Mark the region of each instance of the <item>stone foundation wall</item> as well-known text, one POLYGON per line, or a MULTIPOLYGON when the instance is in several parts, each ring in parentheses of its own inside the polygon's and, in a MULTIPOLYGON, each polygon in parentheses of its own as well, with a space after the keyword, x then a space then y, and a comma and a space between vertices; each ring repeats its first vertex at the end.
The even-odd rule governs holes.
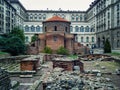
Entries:
POLYGON ((62 68, 67 71, 73 71, 74 63, 75 62, 70 61, 72 62, 62 61, 53 61, 53 68, 58 67, 62 68))

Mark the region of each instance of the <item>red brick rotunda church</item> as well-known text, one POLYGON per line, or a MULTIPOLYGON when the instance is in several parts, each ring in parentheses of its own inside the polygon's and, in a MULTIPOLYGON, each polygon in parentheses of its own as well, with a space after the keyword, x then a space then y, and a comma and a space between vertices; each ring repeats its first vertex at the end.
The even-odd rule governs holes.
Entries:
POLYGON ((69 51, 69 54, 81 53, 81 52, 80 48, 82 47, 80 43, 78 43, 75 39, 75 35, 70 33, 70 24, 72 23, 58 16, 53 16, 53 17, 43 22, 43 33, 38 35, 38 39, 34 44, 33 46, 32 44, 29 50, 29 51, 31 54, 35 54, 43 52, 44 48, 47 47, 51 48, 53 52, 53 53, 57 53, 56 52, 61 46, 65 48, 69 51))

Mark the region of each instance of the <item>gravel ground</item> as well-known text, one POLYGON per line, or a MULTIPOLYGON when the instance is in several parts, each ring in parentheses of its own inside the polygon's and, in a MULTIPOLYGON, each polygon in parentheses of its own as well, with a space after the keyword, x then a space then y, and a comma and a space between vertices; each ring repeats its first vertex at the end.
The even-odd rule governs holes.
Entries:
POLYGON ((100 62, 102 61, 82 61, 84 64, 84 70, 95 70, 95 69, 99 70, 103 73, 109 73, 109 72, 114 74, 109 74, 103 75, 103 77, 108 78, 110 78, 112 83, 117 87, 119 88, 118 90, 120 90, 120 80, 120 75, 116 75, 115 73, 115 69, 120 68, 120 65, 115 63, 116 62, 104 61, 100 62), (103 65, 105 68, 106 69, 101 68, 103 65), (97 67, 96 65, 97 63, 97 67))

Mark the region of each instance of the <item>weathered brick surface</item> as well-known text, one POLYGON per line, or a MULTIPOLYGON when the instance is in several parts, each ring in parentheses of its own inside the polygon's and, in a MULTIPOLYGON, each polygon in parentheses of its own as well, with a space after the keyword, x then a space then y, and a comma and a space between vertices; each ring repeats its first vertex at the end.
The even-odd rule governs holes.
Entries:
POLYGON ((35 70, 36 71, 39 66, 39 60, 34 61, 32 60, 24 60, 26 61, 21 61, 20 63, 20 67, 21 71, 27 71, 25 70, 31 71, 35 70))
POLYGON ((56 27, 57 31, 64 32, 66 32, 66 26, 67 28, 68 33, 70 33, 70 23, 66 22, 62 22, 56 21, 58 22, 44 22, 43 25, 43 29, 45 32, 53 32, 55 29, 55 25, 57 28, 56 27), (45 30, 46 27, 46 31, 45 30))
POLYGON ((59 49, 59 47, 63 46, 64 48, 64 37, 59 35, 53 34, 55 35, 51 35, 47 36, 46 41, 46 46, 50 47, 53 51, 55 51, 59 49), (55 42, 54 37, 56 37, 56 41, 55 42))
POLYGON ((27 61, 25 62, 21 62, 20 65, 21 71, 27 71, 25 70, 32 71, 33 69, 33 62, 29 61, 30 62, 27 61))
POLYGON ((73 71, 74 62, 73 64, 73 62, 61 61, 53 61, 53 68, 58 67, 63 68, 65 70, 69 71, 73 71))

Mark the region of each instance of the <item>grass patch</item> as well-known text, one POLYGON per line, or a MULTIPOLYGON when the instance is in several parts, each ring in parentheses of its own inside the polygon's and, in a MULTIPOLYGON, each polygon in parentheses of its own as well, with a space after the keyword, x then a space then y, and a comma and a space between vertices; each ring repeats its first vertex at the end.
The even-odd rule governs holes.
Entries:
POLYGON ((9 54, 6 52, 0 52, 0 55, 9 54))
POLYGON ((76 55, 69 55, 68 57, 73 59, 77 59, 79 57, 76 55))
MULTIPOLYGON (((111 61, 103 61, 99 62, 96 63, 99 63, 99 67, 98 65, 96 68, 104 71, 105 72, 106 71, 107 72, 111 71, 109 72, 116 72, 114 71, 118 68, 120 68, 120 63, 116 62, 111 62, 113 61, 109 62, 111 61), (105 71, 103 69, 100 68, 103 66, 105 66, 106 70, 105 68, 105 71)), ((94 64, 94 66, 95 66, 95 65, 94 64)))
POLYGON ((110 53, 110 55, 115 56, 119 56, 120 58, 120 53, 116 52, 112 52, 114 53, 110 53))

